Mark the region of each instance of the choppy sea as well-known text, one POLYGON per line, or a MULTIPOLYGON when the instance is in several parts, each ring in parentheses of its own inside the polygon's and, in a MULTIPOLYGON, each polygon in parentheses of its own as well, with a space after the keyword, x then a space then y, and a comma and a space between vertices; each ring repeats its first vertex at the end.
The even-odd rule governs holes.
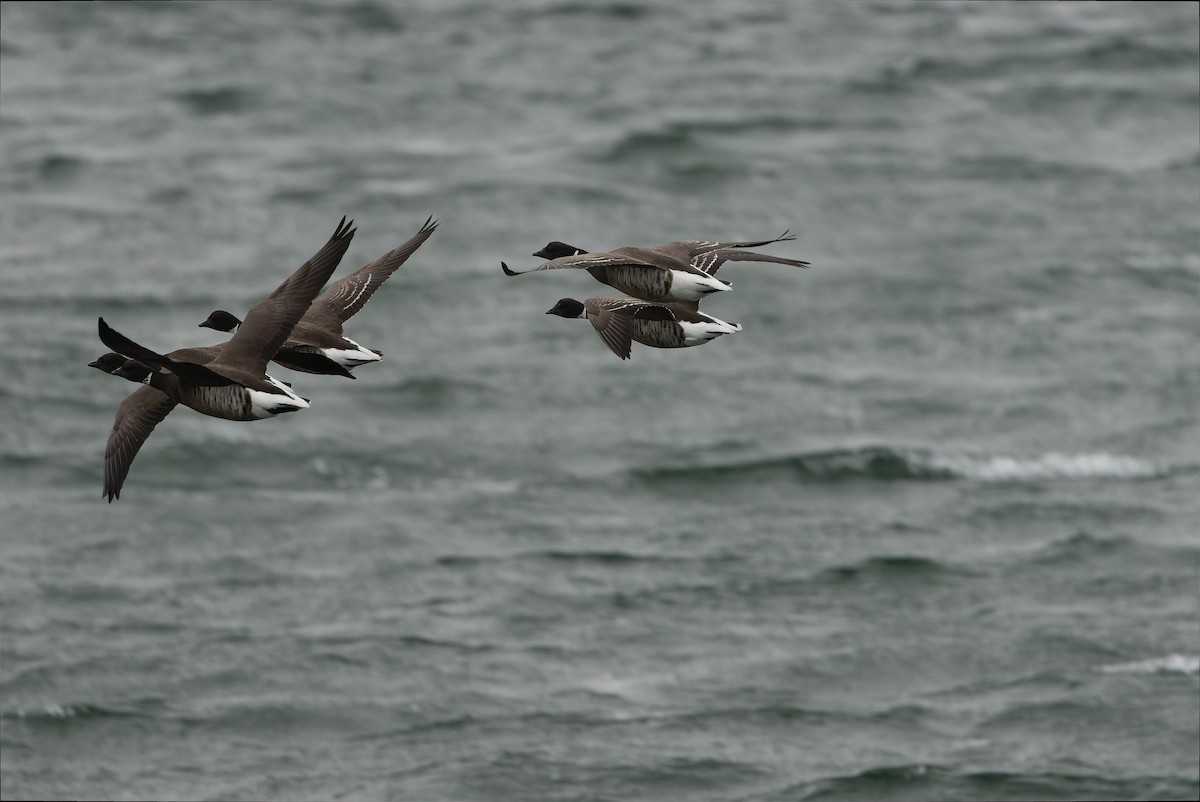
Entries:
POLYGON ((1200 18, 1196 3, 431 1, 420 2, 2 4, 0 21, 0 790, 5 799, 690 800, 1197 799, 1200 783, 1200 18), (431 213, 442 226, 347 326, 351 336, 386 356, 350 380, 276 371, 313 402, 309 411, 247 426, 176 409, 141 450, 118 502, 100 499, 105 438, 130 384, 85 367, 101 352, 96 317, 162 351, 221 338, 197 325, 214 307, 245 311, 321 246, 343 213, 360 226, 339 276, 406 240, 431 213), (735 290, 706 301, 706 310, 745 329, 695 349, 636 351, 618 361, 585 323, 542 314, 560 298, 605 295, 607 288, 572 270, 505 279, 498 262, 527 266, 550 239, 599 250, 679 239, 765 239, 790 228, 798 238, 764 250, 814 263, 810 270, 741 262, 721 268, 735 290))

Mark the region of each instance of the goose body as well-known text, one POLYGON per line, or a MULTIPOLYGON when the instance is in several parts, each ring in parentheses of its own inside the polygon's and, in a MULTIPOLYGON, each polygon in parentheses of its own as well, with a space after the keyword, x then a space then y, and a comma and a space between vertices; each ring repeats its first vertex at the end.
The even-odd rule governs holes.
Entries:
MULTIPOLYGON (((789 259, 740 249, 758 247, 779 242, 796 240, 786 230, 780 237, 762 241, 726 242, 698 240, 673 241, 645 249, 621 248, 614 253, 633 251, 643 253, 648 252, 678 262, 683 262, 711 277, 727 261, 752 261, 783 264, 807 269, 810 263, 806 261, 789 259)), ((553 241, 532 255, 553 261, 586 254, 584 250, 560 241, 553 241)))
POLYGON ((713 277, 684 260, 651 249, 627 247, 604 253, 588 253, 563 245, 564 249, 570 251, 539 265, 521 270, 512 270, 502 261, 502 269, 508 276, 553 269, 583 269, 590 273, 595 279, 635 298, 655 302, 663 301, 694 302, 715 292, 731 290, 729 283, 713 277))
POLYGON ((234 421, 247 421, 260 420, 309 407, 309 402, 283 383, 268 375, 264 375, 265 382, 254 382, 255 386, 234 382, 216 385, 195 384, 183 381, 171 371, 156 371, 143 363, 130 359, 111 373, 147 385, 176 403, 181 403, 202 414, 234 421))
MULTIPOLYGON (((438 221, 428 218, 419 231, 403 244, 333 284, 314 300, 272 358, 278 364, 302 372, 356 378, 349 372, 352 368, 382 360, 382 352, 363 346, 343 334, 343 324, 363 307, 374 293, 429 237, 437 229, 438 221)), ((200 326, 227 332, 236 331, 243 322, 227 311, 215 310, 200 326)))
POLYGON ((546 313, 568 318, 583 318, 589 321, 605 344, 621 359, 628 359, 631 354, 631 343, 635 342, 655 348, 680 348, 701 345, 724 334, 741 331, 741 325, 728 323, 699 311, 695 303, 661 302, 648 302, 633 298, 590 298, 582 302, 565 297, 546 313))

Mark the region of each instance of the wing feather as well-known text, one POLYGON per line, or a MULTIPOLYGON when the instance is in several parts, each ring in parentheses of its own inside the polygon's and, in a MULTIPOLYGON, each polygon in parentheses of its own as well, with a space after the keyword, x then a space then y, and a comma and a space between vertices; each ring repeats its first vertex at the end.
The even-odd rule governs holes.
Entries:
POLYGON ((336 268, 348 248, 356 229, 343 217, 333 235, 321 249, 285 281, 270 295, 250 309, 241 325, 213 363, 222 365, 238 363, 240 367, 256 374, 265 374, 266 364, 276 353, 296 324, 308 310, 313 300, 336 268))
POLYGON ((591 298, 584 302, 588 319, 605 344, 621 359, 630 359, 631 353, 633 318, 650 310, 657 309, 670 312, 660 305, 631 298, 591 298))
POLYGON ((339 323, 344 322, 363 308, 372 295, 392 273, 396 271, 432 234, 440 224, 430 216, 419 231, 403 244, 333 284, 314 301, 305 318, 321 316, 323 323, 331 318, 339 323))
POLYGON ((120 404, 106 445, 103 494, 110 503, 120 496, 120 492, 135 456, 158 423, 162 421, 177 403, 163 393, 149 386, 141 386, 120 404))
POLYGON ((673 258, 688 262, 694 267, 709 275, 713 275, 726 261, 755 261, 782 264, 805 268, 809 266, 808 261, 797 260, 745 251, 735 250, 741 248, 759 247, 777 242, 796 240, 795 236, 786 231, 777 238, 758 241, 721 242, 702 240, 688 240, 665 243, 651 249, 665 254, 673 258))
POLYGON ((520 275, 525 273, 559 269, 581 269, 586 270, 599 267, 641 267, 657 269, 662 269, 644 261, 621 254, 595 252, 597 253, 583 253, 550 260, 529 268, 513 271, 501 263, 508 275, 520 275))

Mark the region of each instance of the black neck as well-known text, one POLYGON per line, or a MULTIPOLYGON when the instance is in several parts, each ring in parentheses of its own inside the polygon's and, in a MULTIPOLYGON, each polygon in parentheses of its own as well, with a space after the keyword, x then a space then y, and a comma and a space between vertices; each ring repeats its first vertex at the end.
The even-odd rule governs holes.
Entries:
POLYGON ((142 382, 165 394, 172 399, 178 399, 179 391, 179 385, 178 378, 172 374, 167 374, 160 371, 152 371, 142 382))

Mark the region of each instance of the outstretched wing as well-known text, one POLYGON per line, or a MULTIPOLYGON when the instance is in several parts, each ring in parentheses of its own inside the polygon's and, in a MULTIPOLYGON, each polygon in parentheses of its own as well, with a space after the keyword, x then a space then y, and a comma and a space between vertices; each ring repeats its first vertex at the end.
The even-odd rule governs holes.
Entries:
POLYGON ((107 442, 105 457, 103 494, 110 503, 120 496, 120 491, 134 459, 142 445, 154 429, 177 404, 163 393, 149 386, 138 388, 120 404, 107 442))
POLYGON ((337 322, 340 333, 340 323, 347 320, 363 308, 374 292, 394 272, 425 242, 438 227, 438 222, 430 216, 419 231, 403 244, 333 284, 315 300, 304 318, 319 317, 322 324, 331 319, 337 322))
POLYGON ((512 276, 532 272, 559 269, 579 269, 588 270, 593 268, 624 267, 642 267, 652 269, 661 269, 655 265, 626 255, 598 252, 596 253, 583 253, 550 260, 532 267, 519 270, 512 270, 502 261, 502 268, 506 275, 512 276))
POLYGON ((662 305, 629 298, 606 298, 588 298, 584 303, 588 319, 602 340, 621 359, 628 359, 631 354, 632 332, 632 322, 635 316, 650 319, 673 319, 668 309, 662 305), (667 314, 666 318, 654 317, 659 314, 667 314))
POLYGON ((789 259, 751 252, 734 250, 740 248, 758 247, 778 242, 795 240, 795 236, 786 231, 780 237, 761 241, 733 242, 723 242, 696 240, 689 240, 665 243, 652 249, 689 263, 694 267, 711 276, 727 261, 754 261, 776 263, 805 268, 810 264, 806 261, 789 259))
POLYGON ((356 230, 344 216, 329 241, 270 295, 250 309, 243 322, 214 363, 233 364, 255 373, 264 374, 267 362, 274 356, 336 268, 345 253, 356 230))

